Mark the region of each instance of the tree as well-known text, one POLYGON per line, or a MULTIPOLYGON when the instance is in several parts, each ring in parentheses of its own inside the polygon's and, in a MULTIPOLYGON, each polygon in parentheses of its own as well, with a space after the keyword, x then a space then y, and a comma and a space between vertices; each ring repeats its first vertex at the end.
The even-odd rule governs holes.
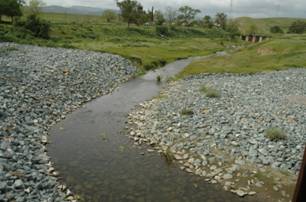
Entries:
POLYGON ((2 18, 2 16, 6 16, 11 17, 13 23, 14 20, 14 17, 21 16, 22 14, 21 10, 22 2, 23 1, 15 0, 0 0, 0 18, 2 18))
POLYGON ((28 14, 31 15, 37 15, 41 12, 41 8, 46 5, 45 4, 43 1, 39 0, 30 0, 29 3, 27 10, 28 10, 28 14))
POLYGON ((289 28, 289 31, 287 32, 292 33, 301 34, 305 32, 306 30, 306 22, 301 20, 299 20, 294 22, 293 22, 289 28))
POLYGON ((270 28, 270 32, 273 33, 281 33, 279 34, 283 33, 284 33, 284 32, 281 27, 276 25, 277 26, 273 26, 270 28))
POLYGON ((49 39, 50 23, 46 21, 42 20, 41 19, 36 16, 38 15, 33 14, 31 15, 29 15, 24 23, 24 27, 32 32, 35 37, 43 38, 45 39, 49 39))
POLYGON ((134 23, 138 25, 142 24, 147 20, 148 16, 144 10, 141 4, 134 0, 124 0, 120 2, 118 1, 117 0, 117 5, 120 9, 121 11, 121 15, 124 21, 128 23, 128 28, 130 25, 130 24, 134 23))
POLYGON ((154 20, 156 25, 163 25, 164 24, 166 20, 165 20, 164 16, 161 11, 156 11, 154 15, 154 20))
POLYGON ((104 19, 109 23, 116 20, 117 18, 117 14, 112 10, 105 10, 102 14, 102 18, 104 19))
POLYGON ((226 27, 226 31, 228 32, 231 39, 235 39, 235 37, 240 35, 241 34, 239 28, 238 24, 234 21, 230 21, 226 27))
POLYGON ((167 7, 165 11, 165 16, 166 20, 170 25, 174 23, 176 21, 178 14, 177 15, 177 10, 170 7, 167 7))
POLYGON ((178 18, 181 24, 190 25, 194 21, 197 14, 201 13, 201 11, 197 9, 194 9, 188 6, 184 6, 180 8, 179 9, 180 16, 179 14, 178 18))
POLYGON ((211 17, 211 16, 206 15, 203 19, 203 23, 204 27, 208 28, 212 28, 213 26, 213 21, 211 17))
POLYGON ((216 25, 225 30, 226 29, 227 19, 227 15, 224 13, 217 13, 215 21, 216 25))

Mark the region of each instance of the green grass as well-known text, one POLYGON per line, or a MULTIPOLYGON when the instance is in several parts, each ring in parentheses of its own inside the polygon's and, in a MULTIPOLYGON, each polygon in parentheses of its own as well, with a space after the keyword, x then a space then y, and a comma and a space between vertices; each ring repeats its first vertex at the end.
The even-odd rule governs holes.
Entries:
POLYGON ((192 116, 194 113, 191 109, 185 108, 181 111, 181 115, 186 116, 192 116))
POLYGON ((286 133, 285 135, 284 131, 281 130, 283 129, 277 128, 270 128, 266 131, 265 136, 265 137, 272 141, 277 141, 286 140, 287 138, 286 133))
POLYGON ((293 67, 306 67, 306 35, 285 35, 282 37, 271 39, 262 43, 249 45, 248 47, 236 52, 230 54, 226 56, 219 57, 215 57, 194 62, 191 64, 180 73, 179 78, 185 77, 190 75, 204 73, 253 73, 267 71, 277 70, 281 70, 293 67))
POLYGON ((196 27, 190 28, 182 27, 170 28, 170 37, 161 37, 157 34, 154 26, 143 26, 139 27, 135 26, 128 28, 126 24, 120 22, 108 23, 101 17, 97 16, 54 14, 42 13, 40 17, 51 22, 51 40, 44 40, 35 38, 26 30, 7 24, 0 24, 0 41, 11 41, 19 43, 31 44, 56 47, 74 48, 104 52, 114 53, 130 59, 136 63, 144 70, 153 69, 157 67, 162 66, 179 58, 184 58, 192 56, 203 56, 224 49, 224 46, 232 42, 225 41, 226 33, 223 31, 211 29, 211 30, 196 27))
POLYGON ((210 86, 205 85, 201 87, 200 91, 204 93, 205 93, 206 96, 210 98, 219 98, 220 96, 220 92, 216 89, 210 86))

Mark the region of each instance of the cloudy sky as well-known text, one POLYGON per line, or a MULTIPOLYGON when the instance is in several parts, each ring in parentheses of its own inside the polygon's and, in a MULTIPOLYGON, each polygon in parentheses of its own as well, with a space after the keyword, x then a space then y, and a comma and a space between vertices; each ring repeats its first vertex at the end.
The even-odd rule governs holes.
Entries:
MULTIPOLYGON (((306 0, 233 0, 233 16, 267 17, 274 17, 272 16, 281 17, 306 17, 306 0)), ((221 11, 226 12, 230 11, 230 0, 138 0, 145 8, 149 8, 153 6, 159 9, 163 9, 168 6, 173 7, 178 7, 184 5, 188 5, 201 10, 205 14, 214 14, 221 11)), ((48 5, 53 5, 70 6, 77 5, 94 7, 109 8, 116 8, 115 0, 42 0, 48 5)))

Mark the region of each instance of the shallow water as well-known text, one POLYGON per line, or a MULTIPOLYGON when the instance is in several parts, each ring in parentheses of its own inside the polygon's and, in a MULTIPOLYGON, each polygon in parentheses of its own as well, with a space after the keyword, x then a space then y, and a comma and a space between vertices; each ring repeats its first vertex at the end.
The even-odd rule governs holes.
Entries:
POLYGON ((206 183, 203 178, 181 171, 176 164, 169 165, 157 152, 147 152, 147 147, 135 146, 123 131, 128 112, 132 110, 136 105, 157 95, 161 89, 161 85, 156 84, 156 76, 160 75, 165 78, 176 74, 196 58, 174 62, 155 72, 150 72, 143 76, 124 84, 113 93, 97 99, 87 104, 67 117, 68 118, 52 128, 50 138, 51 143, 48 148, 49 154, 55 164, 56 169, 61 173, 62 180, 66 184, 85 201, 99 202, 103 201, 146 202, 181 202, 202 201, 209 202, 252 201, 256 198, 240 198, 232 193, 226 192, 219 186, 206 183))

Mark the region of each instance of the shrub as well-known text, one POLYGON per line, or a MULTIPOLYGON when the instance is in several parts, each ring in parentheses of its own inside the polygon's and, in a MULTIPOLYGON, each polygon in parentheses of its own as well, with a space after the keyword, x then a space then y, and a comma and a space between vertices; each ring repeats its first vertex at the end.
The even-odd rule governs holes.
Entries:
POLYGON ((280 26, 274 26, 270 28, 270 32, 273 33, 284 33, 284 32, 281 28, 280 26))
POLYGON ((230 38, 233 39, 238 36, 240 35, 240 31, 238 25, 234 22, 230 22, 226 28, 226 30, 229 34, 230 38))
POLYGON ((293 22, 289 28, 289 33, 293 33, 300 34, 304 33, 306 29, 306 22, 299 20, 294 22, 293 22))
POLYGON ((47 39, 49 38, 50 24, 46 21, 40 19, 35 15, 32 15, 28 16, 25 22, 18 23, 19 27, 22 23, 24 27, 32 32, 35 37, 37 37, 47 39))
POLYGON ((159 35, 168 36, 170 34, 169 29, 167 26, 161 26, 163 25, 159 26, 156 26, 156 34, 159 35))
POLYGON ((271 141, 275 141, 286 140, 287 138, 286 134, 279 128, 271 128, 267 130, 265 134, 265 137, 271 140, 271 141))
POLYGON ((181 111, 181 115, 188 116, 190 116, 194 114, 194 112, 190 109, 185 108, 181 111))
POLYGON ((207 85, 203 86, 202 86, 200 90, 201 91, 206 94, 207 97, 212 98, 216 98, 220 97, 220 92, 212 87, 206 86, 207 85))

